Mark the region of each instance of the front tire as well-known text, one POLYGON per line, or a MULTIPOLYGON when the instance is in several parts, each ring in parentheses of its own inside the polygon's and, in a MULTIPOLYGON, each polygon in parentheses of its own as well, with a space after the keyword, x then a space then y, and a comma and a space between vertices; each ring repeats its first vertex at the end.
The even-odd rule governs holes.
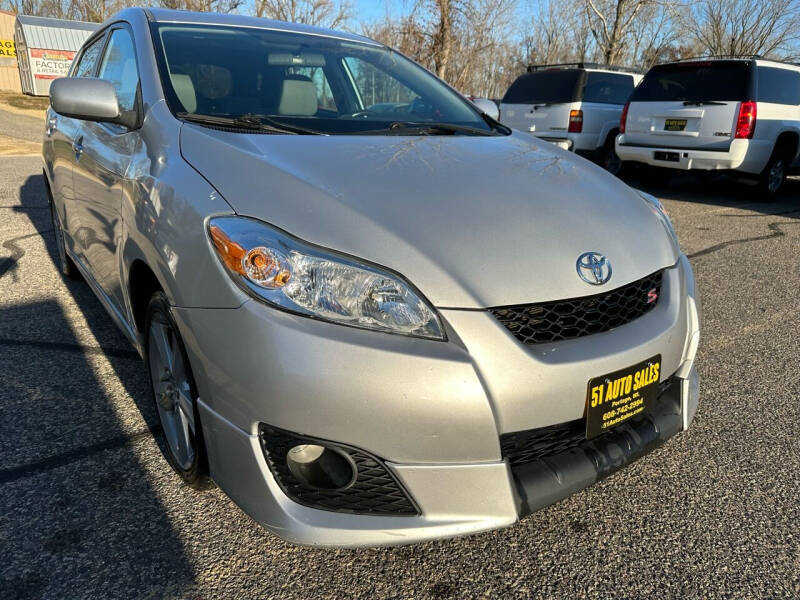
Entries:
POLYGON ((164 438, 161 449, 170 465, 187 485, 196 489, 206 489, 209 485, 207 459, 197 404, 198 395, 188 359, 183 342, 171 312, 171 308, 165 294, 159 291, 154 294, 147 307, 146 320, 145 360, 153 394, 154 403, 164 434, 164 438))

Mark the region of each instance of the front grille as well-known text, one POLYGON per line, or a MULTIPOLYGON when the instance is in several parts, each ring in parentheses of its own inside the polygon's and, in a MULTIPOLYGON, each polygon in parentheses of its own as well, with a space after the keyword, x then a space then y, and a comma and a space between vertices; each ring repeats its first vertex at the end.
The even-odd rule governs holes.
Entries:
POLYGON ((418 510, 399 482, 380 459, 360 449, 297 435, 261 424, 259 431, 259 439, 268 465, 281 489, 296 502, 312 508, 331 511, 361 514, 403 516, 420 514, 418 510), (290 449, 299 444, 319 444, 336 448, 348 455, 358 469, 355 480, 348 488, 337 490, 320 489, 309 486, 295 478, 288 467, 286 458, 290 449))
POLYGON ((651 310, 657 305, 661 290, 663 271, 659 271, 642 279, 608 292, 591 296, 545 303, 498 307, 489 310, 522 344, 534 344, 567 340, 608 331, 637 319, 651 310))
MULTIPOLYGON (((535 429, 511 433, 502 435, 500 439, 502 456, 514 467, 534 462, 548 456, 556 455, 580 446, 586 442, 586 426, 585 419, 581 418, 573 421, 535 429)), ((664 395, 676 381, 676 377, 670 377, 659 384, 658 399, 646 412, 633 418, 631 422, 644 418, 660 401, 664 395)), ((600 440, 605 436, 614 433, 614 428, 590 441, 600 440)))

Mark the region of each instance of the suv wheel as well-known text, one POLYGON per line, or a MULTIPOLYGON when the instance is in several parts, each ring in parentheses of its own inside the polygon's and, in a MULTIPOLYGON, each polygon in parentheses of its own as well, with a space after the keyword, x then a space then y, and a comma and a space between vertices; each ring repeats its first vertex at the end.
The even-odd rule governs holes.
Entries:
POLYGON ((619 175, 622 170, 623 162, 615 151, 614 138, 611 137, 601 150, 599 163, 604 169, 613 175, 619 175))
POLYGON ((767 201, 774 200, 785 182, 787 174, 788 163, 786 157, 786 153, 780 149, 776 149, 773 153, 761 174, 759 180, 759 186, 762 198, 767 201))
POLYGON ((196 489, 205 489, 210 482, 207 476, 207 460, 196 400, 197 392, 185 348, 172 315, 166 295, 162 292, 156 292, 147 306, 146 323, 145 357, 156 409, 164 434, 162 451, 173 469, 177 472, 186 484, 196 489))
POLYGON ((75 265, 70 257, 66 254, 65 240, 63 231, 55 204, 51 198, 49 198, 50 209, 57 254, 56 259, 56 266, 64 278, 71 279, 77 278, 79 274, 75 265))

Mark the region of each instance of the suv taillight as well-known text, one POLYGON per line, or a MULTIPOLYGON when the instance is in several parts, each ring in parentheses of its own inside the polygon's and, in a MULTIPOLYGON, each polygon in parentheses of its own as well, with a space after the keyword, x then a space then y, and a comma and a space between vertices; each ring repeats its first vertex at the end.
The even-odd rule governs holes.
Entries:
POLYGON ((629 106, 631 102, 626 102, 624 106, 622 111, 621 116, 619 127, 619 133, 625 133, 626 128, 626 124, 629 106))
POLYGON ((583 118, 583 114, 582 110, 572 110, 570 111, 568 132, 573 133, 582 133, 583 118))
POLYGON ((738 114, 735 135, 735 139, 751 139, 754 134, 757 118, 757 106, 755 102, 749 101, 741 103, 738 114))

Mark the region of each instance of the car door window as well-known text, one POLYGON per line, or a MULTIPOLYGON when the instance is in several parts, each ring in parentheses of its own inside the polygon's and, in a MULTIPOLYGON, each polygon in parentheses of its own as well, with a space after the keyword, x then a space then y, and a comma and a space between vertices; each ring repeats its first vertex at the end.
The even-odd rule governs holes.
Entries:
POLYGON ((628 75, 599 72, 588 72, 584 93, 583 101, 588 102, 608 104, 616 104, 623 105, 628 99, 634 88, 632 76, 628 75))
POLYGON ((98 58, 102 49, 105 36, 102 36, 86 48, 82 54, 74 72, 74 77, 93 77, 94 75, 98 58))
POLYGON ((790 105, 796 105, 800 104, 800 73, 790 70, 759 66, 757 71, 758 77, 758 95, 757 100, 763 102, 790 105))
POLYGON ((139 79, 134 46, 130 33, 125 29, 116 29, 112 33, 104 54, 98 76, 112 83, 116 90, 121 111, 130 111, 134 109, 139 79))

